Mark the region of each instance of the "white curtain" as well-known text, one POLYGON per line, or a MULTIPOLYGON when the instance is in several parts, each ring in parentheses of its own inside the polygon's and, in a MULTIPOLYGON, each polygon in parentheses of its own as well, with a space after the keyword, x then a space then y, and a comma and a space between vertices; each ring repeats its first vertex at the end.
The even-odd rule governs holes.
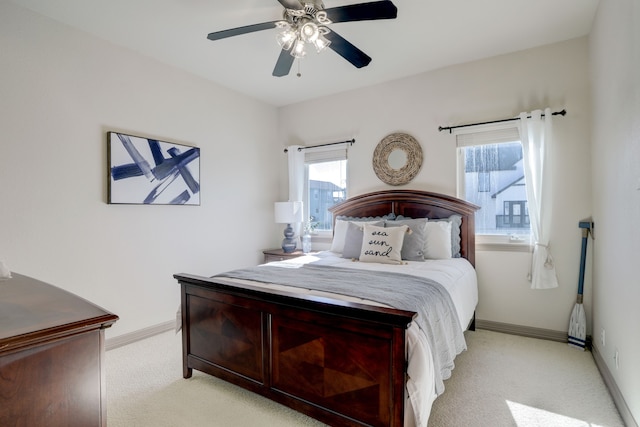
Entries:
MULTIPOLYGON (((289 198, 289 201, 303 201, 305 174, 305 158, 304 151, 298 149, 302 146, 297 145, 287 146, 288 164, 289 198)), ((300 236, 300 232, 302 229, 302 224, 292 224, 296 237, 300 236)), ((303 211, 307 208, 303 206, 303 211)), ((303 222, 307 222, 305 218, 303 222)), ((298 247, 300 247, 300 243, 298 243, 298 247)))
POLYGON ((552 145, 552 114, 548 107, 543 113, 540 109, 529 113, 521 112, 519 128, 523 151, 524 168, 530 221, 534 244, 529 275, 532 289, 547 289, 559 287, 555 267, 550 248, 550 232, 552 217, 552 200, 553 192, 549 152, 552 145))
POLYGON ((298 145, 287 146, 288 162, 288 168, 289 176, 288 174, 289 186, 289 201, 303 201, 304 172, 304 161, 305 157, 303 151, 298 149, 302 147, 298 145))

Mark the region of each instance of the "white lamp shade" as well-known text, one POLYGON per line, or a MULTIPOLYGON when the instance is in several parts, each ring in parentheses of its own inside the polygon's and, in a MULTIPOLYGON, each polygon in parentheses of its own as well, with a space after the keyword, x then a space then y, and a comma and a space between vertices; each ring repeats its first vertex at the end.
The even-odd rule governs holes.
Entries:
POLYGON ((299 201, 287 202, 276 202, 274 210, 275 214, 275 222, 278 223, 287 223, 285 224, 299 223, 303 221, 303 203, 299 201))

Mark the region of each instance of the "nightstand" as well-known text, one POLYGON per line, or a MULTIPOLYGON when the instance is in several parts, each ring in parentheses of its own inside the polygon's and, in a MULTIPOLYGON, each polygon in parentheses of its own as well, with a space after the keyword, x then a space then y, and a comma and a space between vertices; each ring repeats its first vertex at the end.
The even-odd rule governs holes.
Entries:
POLYGON ((291 253, 285 253, 280 247, 275 249, 268 249, 263 251, 264 257, 264 262, 266 263, 276 261, 283 261, 283 260, 296 258, 304 255, 301 249, 297 249, 291 253))

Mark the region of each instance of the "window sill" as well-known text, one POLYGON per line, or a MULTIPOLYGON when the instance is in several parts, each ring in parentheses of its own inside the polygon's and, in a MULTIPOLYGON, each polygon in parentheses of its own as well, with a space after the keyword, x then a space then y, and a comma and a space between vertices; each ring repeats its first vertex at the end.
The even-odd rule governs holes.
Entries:
POLYGON ((321 234, 317 233, 319 234, 311 234, 311 239, 312 243, 331 243, 333 238, 331 234, 325 233, 321 234))
POLYGON ((528 243, 508 243, 486 242, 480 243, 476 242, 475 249, 476 247, 476 251, 494 251, 517 252, 532 252, 532 246, 528 243))

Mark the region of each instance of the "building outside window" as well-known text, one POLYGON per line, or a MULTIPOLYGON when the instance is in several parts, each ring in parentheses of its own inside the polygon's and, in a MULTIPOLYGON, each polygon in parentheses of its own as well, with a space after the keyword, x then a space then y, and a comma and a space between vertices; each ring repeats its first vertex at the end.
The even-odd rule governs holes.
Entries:
POLYGON ((530 225, 523 165, 523 152, 516 127, 489 131, 457 134, 458 166, 458 197, 482 207, 476 213, 475 231, 479 238, 478 241, 482 243, 482 236, 507 236, 524 239, 530 236, 530 225))
POLYGON ((326 234, 330 236, 332 232, 333 217, 328 208, 347 199, 347 152, 345 148, 336 150, 310 151, 305 153, 305 208, 306 222, 309 221, 319 235, 326 234))
POLYGON ((313 225, 316 230, 331 230, 333 218, 328 208, 339 202, 346 200, 345 194, 346 194, 345 188, 337 186, 334 182, 314 180, 310 179, 308 182, 310 198, 309 199, 309 220, 313 225))

